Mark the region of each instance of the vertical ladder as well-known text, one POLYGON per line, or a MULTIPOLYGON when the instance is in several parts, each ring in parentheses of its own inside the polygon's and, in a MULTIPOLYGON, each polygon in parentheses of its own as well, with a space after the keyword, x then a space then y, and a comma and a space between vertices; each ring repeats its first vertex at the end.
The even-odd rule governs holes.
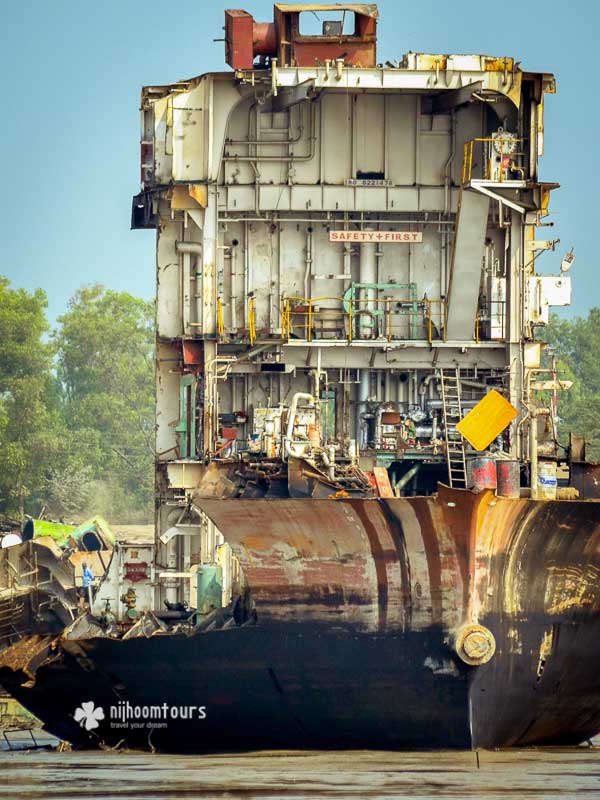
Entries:
POLYGON ((465 455, 464 440, 455 427, 462 418, 460 380, 459 369, 449 368, 440 368, 442 403, 445 441, 446 445, 446 456, 448 468, 449 485, 453 488, 467 488, 466 459, 465 455))

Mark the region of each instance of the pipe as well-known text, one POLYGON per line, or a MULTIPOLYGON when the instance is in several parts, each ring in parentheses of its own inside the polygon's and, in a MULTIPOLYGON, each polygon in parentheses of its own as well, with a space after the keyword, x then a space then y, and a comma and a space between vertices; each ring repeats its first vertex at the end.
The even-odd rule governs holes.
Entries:
MULTIPOLYGON (((227 156, 223 156, 222 161, 225 162, 229 161, 238 162, 271 162, 280 163, 308 161, 313 159, 315 154, 316 132, 316 115, 312 106, 312 101, 307 101, 311 104, 309 105, 310 117, 310 132, 308 137, 309 143, 309 150, 308 154, 297 156, 293 155, 283 156, 275 156, 253 155, 241 156, 237 155, 227 156)), ((272 144, 280 144, 278 142, 272 144)))
MULTIPOLYGON (((433 399, 427 401, 427 407, 431 410, 437 410, 443 408, 443 403, 441 399, 433 399)), ((472 408, 476 406, 481 400, 461 400, 461 408, 472 408)))
POLYGON ((366 447, 367 432, 366 427, 363 423, 362 416, 365 412, 370 390, 370 373, 369 369, 360 369, 360 380, 359 385, 356 420, 356 431, 359 447, 366 447))
POLYGON ((236 285, 237 280, 236 261, 237 247, 232 247, 229 252, 224 255, 230 259, 230 299, 231 307, 230 322, 233 333, 237 332, 237 311, 236 306, 237 302, 236 285))
MULTIPOLYGON (((178 554, 177 549, 178 541, 180 537, 175 536, 166 544, 166 561, 167 559, 166 571, 175 573, 177 569, 178 554)), ((166 580, 164 584, 166 600, 173 604, 178 601, 178 583, 177 579, 173 577, 166 580)))
POLYGON ((538 409, 532 409, 530 413, 529 438, 530 450, 530 475, 531 499, 538 500, 538 424, 537 420, 538 414, 538 409))
POLYGON ((418 389, 418 393, 420 397, 420 401, 419 405, 424 411, 425 407, 426 401, 425 397, 427 393, 427 390, 430 384, 431 380, 435 377, 435 373, 431 373, 424 378, 423 378, 420 384, 418 389))
MULTIPOLYGON (((256 217, 247 216, 239 217, 224 215, 220 216, 220 221, 225 223, 244 222, 260 222, 267 223, 274 222, 301 223, 308 223, 329 225, 333 222, 342 221, 341 219, 330 217, 320 218, 313 216, 303 218, 289 217, 281 218, 275 214, 256 217)), ((448 227, 453 227, 454 222, 411 218, 409 219, 371 219, 368 221, 372 224, 392 225, 390 224, 406 225, 410 224, 429 225, 442 225, 448 227)), ((343 221, 350 224, 359 224, 361 220, 353 219, 348 219, 343 221)), ((405 185, 404 188, 415 188, 413 184, 405 185)), ((403 187, 396 184, 396 188, 403 188, 403 187)), ((429 185, 427 188, 436 188, 429 185)))
MULTIPOLYGON (((364 242, 360 244, 359 267, 359 283, 376 285, 377 275, 376 244, 372 242, 364 242)), ((376 299, 376 289, 371 287, 360 289, 360 301, 358 309, 354 309, 354 313, 365 312, 377 310, 376 299)), ((362 313, 359 322, 359 327, 361 338, 374 338, 374 319, 370 314, 362 313)), ((375 230, 367 226, 364 230, 375 230)))
MULTIPOLYGON (((196 277, 197 269, 196 265, 198 257, 202 256, 203 248, 202 243, 182 241, 176 241, 175 245, 177 253, 182 255, 181 288, 181 308, 183 332, 190 333, 191 317, 191 285, 194 280, 196 298, 198 294, 198 289, 196 277), (194 275, 192 279, 192 268, 191 257, 194 256, 194 275)), ((197 317, 196 322, 200 323, 201 319, 197 312, 197 317)))
POLYGON ((248 300, 250 289, 250 259, 249 255, 250 237, 250 233, 248 224, 244 224, 244 295, 243 299, 244 317, 244 328, 248 330, 248 325, 249 321, 248 316, 248 300))
POLYGON ((551 416, 551 408, 535 408, 530 410, 529 440, 530 450, 530 473, 531 495, 531 499, 538 499, 538 429, 537 418, 540 416, 551 416))
POLYGON ((196 255, 201 255, 203 251, 203 245, 202 243, 183 241, 176 241, 176 251, 179 253, 184 253, 196 255))
POLYGON ((451 152, 444 166, 444 213, 449 214, 449 189, 452 182, 451 165, 454 159, 456 152, 456 120, 455 111, 452 109, 451 116, 451 152))
POLYGON ((328 446, 321 454, 321 458, 325 467, 327 468, 328 475, 330 480, 333 481, 335 480, 335 448, 332 446, 328 446))
MULTIPOLYGON (((299 131, 297 136, 285 139, 270 140, 260 139, 240 139, 236 140, 232 139, 228 139, 225 141, 225 145, 236 145, 240 146, 247 145, 262 145, 267 147, 276 146, 284 146, 298 143, 302 138, 304 131, 304 126, 300 125, 298 129, 299 131)), ((272 129, 272 132, 280 132, 279 130, 272 129)), ((262 132, 265 133, 269 133, 269 129, 262 132)), ((258 155, 255 160, 261 160, 258 155)))
POLYGON ((293 448, 293 431, 296 412, 299 400, 305 400, 314 405, 315 403, 315 398, 310 394, 301 392, 297 392, 293 396, 288 415, 286 431, 286 435, 284 439, 284 460, 291 455, 298 457, 298 453, 297 449, 293 448))
POLYGON ((306 238, 306 250, 305 263, 306 265, 304 279, 304 296, 307 301, 309 298, 309 293, 311 270, 313 258, 312 257, 313 249, 312 230, 307 229, 306 238))
POLYGON ((460 379, 460 383, 470 387, 481 388, 488 390, 491 388, 488 384, 483 382, 461 377, 460 379))
POLYGON ((395 491, 396 497, 400 497, 402 489, 414 478, 421 468, 421 464, 416 464, 409 469, 407 473, 400 478, 396 484, 394 491, 395 491))

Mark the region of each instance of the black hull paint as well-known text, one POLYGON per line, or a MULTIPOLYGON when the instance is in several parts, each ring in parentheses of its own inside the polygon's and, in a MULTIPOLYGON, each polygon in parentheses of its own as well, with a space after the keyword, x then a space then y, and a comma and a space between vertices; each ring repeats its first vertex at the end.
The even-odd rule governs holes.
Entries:
POLYGON ((276 748, 464 748, 470 746, 468 687, 468 668, 454 661, 442 643, 441 630, 389 637, 308 632, 280 633, 257 626, 188 637, 179 636, 121 641, 98 639, 86 642, 93 647, 87 659, 65 654, 64 659, 38 668, 35 687, 26 689, 5 672, 1 676, 9 691, 41 718, 51 733, 80 747, 122 744, 137 748, 152 747, 165 752, 198 752, 276 748), (91 700, 106 711, 123 700, 135 705, 206 706, 206 719, 168 721, 167 728, 119 727, 106 718, 95 731, 88 733, 72 719, 76 708, 83 702, 91 700))
MULTIPOLYGON (((560 637, 552 663, 542 669, 528 656, 517 656, 500 648, 491 662, 480 667, 468 667, 451 655, 440 629, 388 637, 302 630, 280 632, 258 626, 215 632, 206 635, 157 637, 124 641, 105 639, 87 640, 85 656, 64 652, 61 658, 39 667, 33 687, 22 686, 22 677, 4 668, 0 676, 9 691, 44 722, 47 731, 82 748, 121 744, 128 747, 180 753, 285 748, 317 749, 362 748, 407 749, 487 748, 551 744, 577 744, 600 731, 600 676, 589 660, 588 634, 600 643, 600 630, 584 632, 578 625, 555 623, 560 637), (153 722, 130 720, 127 727, 109 718, 109 707, 119 707, 119 702, 137 706, 206 706, 206 719, 166 720, 166 726, 152 728, 153 722), (96 730, 88 732, 72 718, 77 707, 90 700, 107 715, 96 730)), ((536 638, 548 627, 544 620, 528 620, 521 625, 522 636, 536 638)), ((486 622, 500 641, 516 622, 489 618, 486 622)))
POLYGON ((555 745, 576 745, 597 735, 600 727, 600 620, 576 620, 556 617, 552 619, 541 615, 522 619, 489 616, 483 621, 494 633, 499 648, 490 662, 473 670, 470 689, 474 746, 483 748, 555 745), (540 643, 549 635, 553 638, 551 655, 545 659, 540 651, 540 643))

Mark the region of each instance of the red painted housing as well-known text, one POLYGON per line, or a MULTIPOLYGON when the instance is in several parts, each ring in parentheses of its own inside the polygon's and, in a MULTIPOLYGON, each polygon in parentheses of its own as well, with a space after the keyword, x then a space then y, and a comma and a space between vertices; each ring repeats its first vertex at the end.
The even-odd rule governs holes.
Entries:
POLYGON ((310 66, 330 60, 342 59, 346 65, 361 67, 374 67, 376 63, 376 26, 378 13, 376 4, 367 4, 274 5, 274 23, 256 23, 250 13, 242 10, 229 9, 225 11, 225 33, 226 61, 234 69, 252 69, 256 56, 277 57, 280 66, 310 66), (355 22, 354 31, 351 35, 301 35, 300 30, 300 14, 307 12, 321 13, 328 11, 353 14, 355 22))

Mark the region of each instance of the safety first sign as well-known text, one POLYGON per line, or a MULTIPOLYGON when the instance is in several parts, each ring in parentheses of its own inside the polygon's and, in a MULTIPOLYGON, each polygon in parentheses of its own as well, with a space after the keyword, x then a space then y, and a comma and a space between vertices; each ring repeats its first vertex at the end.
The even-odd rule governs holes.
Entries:
POLYGON ((329 241, 334 242, 352 242, 365 243, 369 242, 378 243, 401 243, 405 244, 422 242, 422 232, 402 231, 383 231, 365 230, 361 231, 339 230, 334 230, 329 232, 329 241))

